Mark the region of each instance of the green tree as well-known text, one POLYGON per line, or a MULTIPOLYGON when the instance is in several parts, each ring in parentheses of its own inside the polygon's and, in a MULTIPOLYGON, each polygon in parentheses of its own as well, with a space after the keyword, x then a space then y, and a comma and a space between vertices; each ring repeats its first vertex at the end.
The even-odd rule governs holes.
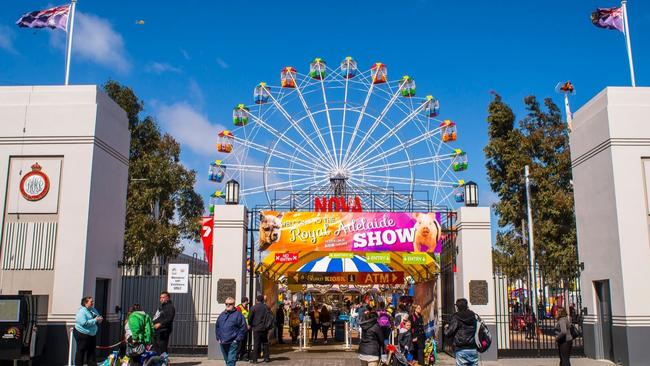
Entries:
POLYGON ((179 254, 184 249, 179 245, 182 239, 199 240, 200 230, 200 217, 204 210, 203 199, 193 190, 197 172, 185 168, 180 162, 180 145, 168 134, 163 134, 152 116, 139 117, 145 106, 130 88, 122 85, 110 79, 103 87, 104 91, 119 105, 126 111, 129 122, 129 128, 131 137, 129 159, 129 181, 127 199, 124 257, 126 262, 136 264, 149 263, 155 256, 172 257, 179 254))
POLYGON ((499 196, 499 201, 494 205, 499 227, 494 255, 495 266, 501 269, 507 275, 522 278, 526 276, 528 257, 523 224, 527 218, 525 187, 523 176, 524 165, 529 165, 533 184, 531 189, 536 257, 540 270, 546 278, 557 283, 575 276, 577 269, 576 237, 569 143, 566 125, 562 120, 560 111, 550 98, 544 99, 544 110, 533 95, 523 99, 528 114, 515 126, 515 116, 511 108, 496 93, 488 108, 488 129, 489 141, 484 150, 487 160, 488 179, 492 189, 499 196))

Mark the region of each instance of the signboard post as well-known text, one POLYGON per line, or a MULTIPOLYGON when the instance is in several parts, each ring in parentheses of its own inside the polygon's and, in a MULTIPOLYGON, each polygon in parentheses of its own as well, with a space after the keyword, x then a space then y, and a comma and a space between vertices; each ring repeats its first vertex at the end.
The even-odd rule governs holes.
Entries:
POLYGON ((167 291, 170 293, 188 293, 189 271, 189 264, 185 263, 178 263, 174 264, 170 263, 168 266, 167 291))

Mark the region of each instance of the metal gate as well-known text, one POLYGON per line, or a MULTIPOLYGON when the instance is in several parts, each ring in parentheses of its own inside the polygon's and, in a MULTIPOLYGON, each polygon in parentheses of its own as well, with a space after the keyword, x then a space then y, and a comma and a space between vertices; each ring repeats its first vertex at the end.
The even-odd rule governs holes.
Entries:
POLYGON ((442 250, 440 259, 441 297, 441 317, 442 323, 439 327, 439 337, 442 346, 441 349, 448 354, 453 354, 452 347, 452 341, 442 336, 442 324, 447 324, 450 320, 455 311, 455 291, 454 280, 456 269, 456 258, 457 252, 456 243, 457 233, 455 228, 456 212, 449 212, 447 216, 447 222, 443 226, 445 234, 443 241, 442 250))
MULTIPOLYGON (((174 293, 170 295, 176 312, 169 344, 170 352, 177 353, 207 353, 210 313, 211 275, 208 270, 207 262, 196 257, 181 255, 168 263, 189 263, 189 274, 188 293, 184 294, 174 293)), ((135 303, 140 304, 144 311, 153 317, 159 305, 159 294, 167 289, 167 274, 168 264, 163 260, 156 263, 141 265, 132 265, 121 263, 121 300, 122 328, 129 307, 135 303)))
MULTIPOLYGON (((552 283, 538 269, 536 281, 538 292, 538 309, 533 314, 529 301, 531 293, 527 277, 517 278, 523 276, 508 276, 504 273, 526 273, 524 268, 522 271, 496 271, 494 276, 496 303, 496 318, 498 353, 498 357, 557 357, 557 348, 554 331, 556 322, 555 317, 559 308, 566 308, 573 322, 581 328, 582 318, 580 311, 582 307, 579 276, 557 283, 552 283)), ((584 356, 584 342, 582 336, 573 340, 572 354, 578 356, 584 356)))

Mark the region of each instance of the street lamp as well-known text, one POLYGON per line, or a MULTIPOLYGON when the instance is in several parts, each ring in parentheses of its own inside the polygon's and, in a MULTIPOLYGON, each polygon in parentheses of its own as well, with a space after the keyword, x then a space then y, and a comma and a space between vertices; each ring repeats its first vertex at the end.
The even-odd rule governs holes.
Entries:
POLYGON ((239 197, 240 191, 239 184, 236 180, 232 179, 226 183, 225 194, 225 203, 229 205, 235 205, 239 203, 239 197))
POLYGON ((474 207, 478 206, 478 185, 474 182, 473 181, 469 181, 464 184, 464 190, 465 194, 464 195, 465 205, 469 207, 474 207))

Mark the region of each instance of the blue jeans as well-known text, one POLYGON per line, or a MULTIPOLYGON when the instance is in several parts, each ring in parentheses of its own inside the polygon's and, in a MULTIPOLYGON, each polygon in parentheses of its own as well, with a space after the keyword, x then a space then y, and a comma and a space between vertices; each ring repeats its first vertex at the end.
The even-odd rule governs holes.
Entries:
POLYGON ((220 344, 221 350, 226 366, 235 366, 237 360, 237 356, 239 347, 239 343, 237 341, 232 343, 220 344))
POLYGON ((474 349, 463 349, 455 352, 456 366, 478 366, 478 359, 479 361, 478 351, 474 349))

